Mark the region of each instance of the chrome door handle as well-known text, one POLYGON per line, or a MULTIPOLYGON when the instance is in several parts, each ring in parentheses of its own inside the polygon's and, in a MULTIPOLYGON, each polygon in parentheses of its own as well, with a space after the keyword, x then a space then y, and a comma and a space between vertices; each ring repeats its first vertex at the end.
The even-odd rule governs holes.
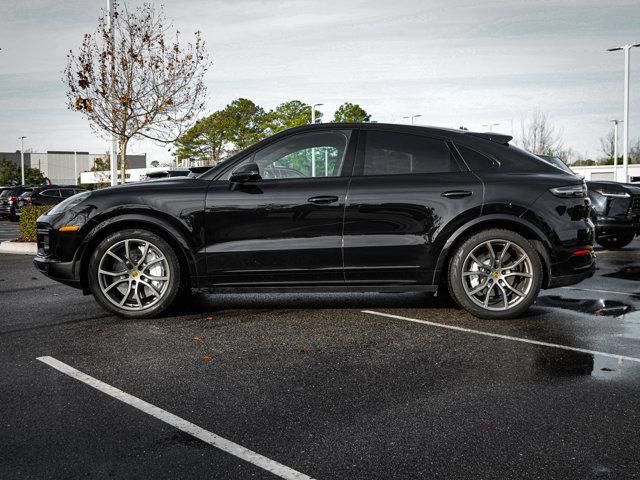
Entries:
POLYGON ((316 197, 312 197, 307 200, 307 202, 317 204, 330 204, 338 201, 339 197, 335 196, 318 196, 316 197))
POLYGON ((470 196, 474 193, 473 192, 464 190, 455 190, 451 191, 448 191, 441 194, 442 197, 451 198, 462 198, 470 196))

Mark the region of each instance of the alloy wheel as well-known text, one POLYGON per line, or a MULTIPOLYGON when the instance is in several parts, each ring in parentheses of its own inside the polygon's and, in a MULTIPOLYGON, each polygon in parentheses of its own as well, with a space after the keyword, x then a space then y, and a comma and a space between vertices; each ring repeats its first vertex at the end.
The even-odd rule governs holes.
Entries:
POLYGON ((471 250, 463 262, 462 279, 465 293, 475 304, 485 309, 495 311, 504 311, 512 308, 521 303, 533 287, 533 267, 531 259, 521 247, 511 241, 499 239, 484 241, 471 250))
POLYGON ((140 239, 127 239, 116 243, 105 252, 100 260, 98 270, 98 284, 104 296, 117 308, 133 311, 138 311, 147 309, 159 302, 167 292, 171 273, 168 260, 159 248, 149 241, 140 239))

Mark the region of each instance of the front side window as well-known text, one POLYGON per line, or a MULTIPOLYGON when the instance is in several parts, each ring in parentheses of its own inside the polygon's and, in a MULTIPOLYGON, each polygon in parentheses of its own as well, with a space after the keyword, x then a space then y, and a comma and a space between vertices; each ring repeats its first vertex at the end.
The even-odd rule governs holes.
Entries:
MULTIPOLYGON (((263 179, 284 179, 340 176, 342 169, 350 135, 350 131, 336 130, 302 133, 286 138, 264 148, 234 167, 233 171, 243 164, 253 162, 258 166, 260 174, 263 179)), ((232 172, 228 172, 223 178, 228 179, 232 172)))
POLYGON ((368 131, 366 137, 364 164, 361 170, 362 175, 391 175, 439 173, 460 171, 459 167, 446 142, 442 140, 424 137, 418 135, 380 131, 368 131))

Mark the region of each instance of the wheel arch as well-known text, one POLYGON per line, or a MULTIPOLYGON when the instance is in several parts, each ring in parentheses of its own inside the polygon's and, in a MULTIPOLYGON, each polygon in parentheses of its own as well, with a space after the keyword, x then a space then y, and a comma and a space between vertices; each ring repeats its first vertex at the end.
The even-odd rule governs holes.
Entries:
POLYGON ((551 275, 551 267, 552 261, 550 253, 551 247, 549 240, 540 228, 523 218, 504 214, 494 214, 480 217, 458 228, 447 240, 439 253, 434 274, 433 283, 437 285, 445 283, 447 278, 446 270, 453 255, 459 245, 472 235, 480 231, 497 228, 511 230, 530 240, 540 257, 543 267, 543 278, 542 282, 543 288, 548 285, 551 275))
POLYGON ((180 263, 181 281, 190 287, 197 276, 196 261, 193 251, 185 235, 173 225, 164 219, 147 214, 135 214, 131 213, 112 217, 104 220, 99 223, 87 234, 76 255, 76 261, 79 266, 79 276, 83 293, 90 294, 87 280, 89 260, 92 252, 99 242, 114 232, 130 228, 144 229, 152 232, 160 236, 173 248, 180 263))

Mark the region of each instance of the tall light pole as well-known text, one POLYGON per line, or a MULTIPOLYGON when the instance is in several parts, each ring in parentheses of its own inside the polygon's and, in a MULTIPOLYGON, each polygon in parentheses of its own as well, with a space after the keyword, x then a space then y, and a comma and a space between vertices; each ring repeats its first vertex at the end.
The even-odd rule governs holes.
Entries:
MULTIPOLYGON (((316 107, 322 106, 324 104, 319 103, 311 105, 311 123, 314 124, 316 123, 316 107)), ((316 167, 315 148, 312 147, 312 177, 316 177, 316 167)))
POLYGON ((411 123, 411 125, 414 125, 414 119, 423 116, 420 114, 412 114, 414 115, 409 115, 401 117, 404 119, 410 119, 411 123))
POLYGON ((614 124, 614 180, 618 182, 618 126, 621 121, 616 119, 610 121, 614 124))
MULTIPOLYGON (((111 96, 110 101, 114 101, 113 96, 114 98, 113 85, 115 80, 114 76, 115 54, 115 32, 113 26, 114 15, 113 0, 107 0, 108 20, 109 40, 112 53, 111 59, 112 63, 111 68, 111 75, 110 82, 112 86, 111 89, 111 96)), ((110 153, 110 162, 111 186, 117 185, 117 158, 118 142, 116 134, 112 134, 111 138, 110 153)), ((123 179, 124 177, 124 171, 123 173, 123 179)))
POLYGON ((482 127, 489 127, 489 133, 490 131, 491 133, 494 126, 498 126, 501 124, 497 123, 491 123, 489 124, 483 124, 482 127))
POLYGON ((630 48, 639 47, 640 44, 627 44, 622 46, 608 49, 607 51, 624 51, 625 66, 624 83, 624 92, 623 139, 623 180, 626 184, 628 180, 628 152, 629 130, 629 92, 630 70, 630 48))
POLYGON ((28 137, 25 136, 18 137, 21 141, 21 151, 20 149, 21 155, 21 185, 25 185, 25 176, 24 155, 24 139, 28 137))

